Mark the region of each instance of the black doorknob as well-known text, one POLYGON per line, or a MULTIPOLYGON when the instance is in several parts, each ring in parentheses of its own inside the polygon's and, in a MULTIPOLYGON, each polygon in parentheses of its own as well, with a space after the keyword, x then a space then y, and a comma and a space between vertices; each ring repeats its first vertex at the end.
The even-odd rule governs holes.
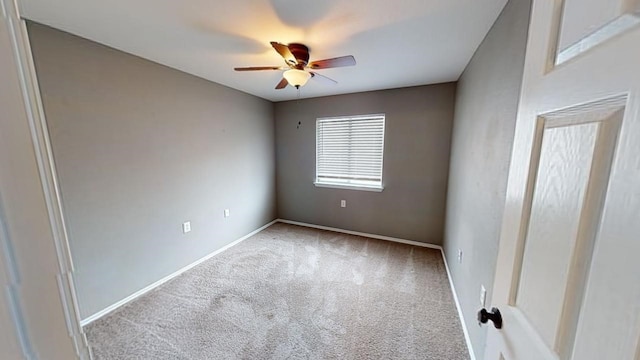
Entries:
POLYGON ((490 312, 483 308, 478 313, 478 320, 480 324, 486 324, 490 319, 494 324, 495 328, 500 329, 502 328, 502 317, 500 312, 498 308, 493 307, 490 312))

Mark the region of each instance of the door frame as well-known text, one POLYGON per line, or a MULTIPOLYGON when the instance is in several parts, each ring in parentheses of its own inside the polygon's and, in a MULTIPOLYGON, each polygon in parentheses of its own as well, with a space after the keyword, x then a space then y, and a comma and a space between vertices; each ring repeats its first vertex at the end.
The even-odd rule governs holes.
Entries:
MULTIPOLYGON (((34 64, 25 19, 21 17, 19 1, 5 0, 0 0, 0 6, 10 38, 13 53, 17 66, 16 71, 18 75, 27 120, 30 132, 32 145, 36 161, 50 229, 50 234, 55 246, 55 254, 51 254, 57 259, 57 272, 55 276, 63 309, 68 334, 72 341, 78 358, 83 359, 91 359, 91 354, 80 323, 80 315, 73 278, 74 267, 69 244, 65 223, 53 154, 34 64)), ((18 335, 23 345, 23 352, 28 350, 28 334, 19 322, 20 317, 14 307, 14 321, 18 335)), ((9 266, 17 260, 7 250, 11 248, 5 233, 0 233, 4 244, 3 252, 9 266)), ((10 277, 11 282, 17 281, 16 277, 10 277)))

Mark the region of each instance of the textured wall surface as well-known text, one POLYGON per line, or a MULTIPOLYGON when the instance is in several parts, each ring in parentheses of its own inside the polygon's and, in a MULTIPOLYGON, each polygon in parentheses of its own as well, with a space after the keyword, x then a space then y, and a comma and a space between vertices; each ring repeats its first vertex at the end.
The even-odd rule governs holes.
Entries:
POLYGON ((72 252, 76 267, 75 277, 82 318, 91 315, 275 219, 275 156, 273 110, 272 103, 44 26, 31 23, 29 29, 60 185, 72 252), (191 220, 192 232, 182 235, 181 224, 191 220), (224 208, 230 209, 231 217, 223 218, 224 208))
POLYGON ((451 132, 456 86, 452 83, 351 94, 276 103, 275 110, 277 154, 277 183, 278 217, 285 219, 436 244, 442 243, 443 234, 451 132), (316 119, 322 117, 371 114, 386 113, 383 171, 384 192, 376 192, 315 187, 314 183, 315 173, 316 119), (341 208, 339 202, 343 199, 347 201, 347 208, 341 208))
MULTIPOLYGON (((485 286, 490 295, 493 283, 513 137, 523 70, 530 8, 530 0, 511 0, 507 5, 469 64, 458 83, 449 180, 446 227, 444 248, 475 352, 478 358, 482 358, 485 344, 486 330, 477 326, 476 313, 480 307, 479 299, 481 285, 485 286), (458 248, 464 252, 462 265, 457 260, 458 248)), ((488 294, 487 307, 492 302, 488 294)))

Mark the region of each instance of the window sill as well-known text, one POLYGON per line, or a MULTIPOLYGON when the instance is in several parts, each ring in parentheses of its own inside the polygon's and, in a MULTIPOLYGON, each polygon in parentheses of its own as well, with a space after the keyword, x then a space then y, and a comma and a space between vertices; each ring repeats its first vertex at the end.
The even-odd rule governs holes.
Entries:
POLYGON ((381 192, 384 190, 384 186, 374 186, 354 185, 344 184, 328 183, 324 183, 314 182, 315 187, 332 188, 341 189, 358 190, 362 191, 381 192))

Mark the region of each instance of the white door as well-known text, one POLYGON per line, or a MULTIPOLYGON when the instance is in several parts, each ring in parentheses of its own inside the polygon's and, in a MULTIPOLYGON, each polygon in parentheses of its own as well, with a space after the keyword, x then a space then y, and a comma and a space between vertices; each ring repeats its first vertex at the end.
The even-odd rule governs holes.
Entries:
POLYGON ((640 0, 534 0, 531 18, 522 90, 514 143, 494 288, 493 303, 501 311, 504 326, 499 330, 490 325, 484 360, 566 359, 583 360, 640 360, 640 4, 640 0))
POLYGON ((10 248, 7 225, 5 205, 3 201, 3 192, 7 189, 4 184, 7 170, 6 166, 9 160, 7 153, 13 149, 8 143, 9 125, 10 119, 17 118, 20 111, 24 111, 21 103, 15 103, 21 98, 20 90, 16 85, 16 72, 13 61, 14 54, 10 44, 10 36, 4 12, 4 4, 0 1, 0 359, 20 359, 25 357, 20 342, 20 335, 16 321, 18 314, 16 307, 16 298, 17 272, 9 252, 10 248))
POLYGON ((5 263, 8 257, 5 253, 3 234, 3 226, 0 222, 0 344, 1 354, 4 359, 19 359, 24 357, 18 336, 18 330, 15 325, 13 317, 15 311, 11 303, 10 292, 9 288, 12 284, 11 276, 7 273, 8 267, 5 263))
POLYGON ((78 314, 73 287, 73 267, 70 260, 55 181, 48 140, 40 103, 25 25, 18 12, 18 0, 0 0, 0 360, 26 359, 90 359, 90 354, 78 320, 78 314))

